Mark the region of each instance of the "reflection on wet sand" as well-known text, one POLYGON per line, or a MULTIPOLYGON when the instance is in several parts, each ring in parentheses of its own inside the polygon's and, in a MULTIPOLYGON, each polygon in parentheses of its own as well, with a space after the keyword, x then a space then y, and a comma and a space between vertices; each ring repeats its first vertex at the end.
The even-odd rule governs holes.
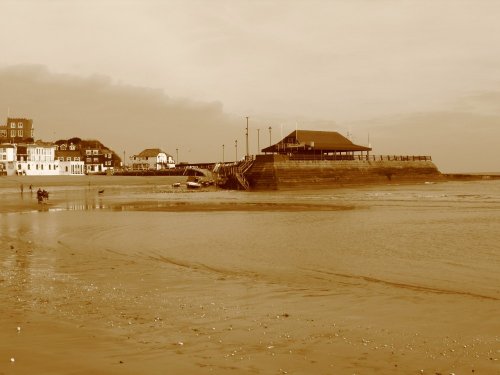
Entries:
POLYGON ((493 374, 498 372, 499 254, 494 251, 500 226, 500 184, 478 184, 357 190, 255 194, 223 192, 183 194, 156 193, 147 188, 124 190, 106 188, 106 196, 79 191, 54 193, 46 211, 33 210, 0 214, 0 301, 3 311, 0 317, 0 373, 16 374, 31 373, 43 374, 64 373, 76 368, 82 373, 188 373, 339 374, 476 373, 493 374))

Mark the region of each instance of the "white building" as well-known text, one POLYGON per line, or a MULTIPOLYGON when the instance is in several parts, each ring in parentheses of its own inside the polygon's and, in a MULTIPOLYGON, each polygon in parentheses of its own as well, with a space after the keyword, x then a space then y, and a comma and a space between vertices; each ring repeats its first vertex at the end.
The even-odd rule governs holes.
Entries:
POLYGON ((157 149, 146 149, 137 155, 131 157, 133 170, 157 170, 175 167, 175 162, 172 156, 156 148, 157 149))
POLYGON ((37 143, 18 146, 18 150, 17 173, 25 175, 59 175, 59 160, 55 160, 55 147, 52 143, 40 142, 35 142, 37 143))
POLYGON ((15 175, 16 171, 17 146, 13 144, 0 144, 0 175, 15 175))
POLYGON ((85 175, 85 163, 82 159, 80 153, 72 143, 67 150, 66 144, 61 144, 58 150, 56 144, 55 157, 59 162, 59 175, 85 175))
POLYGON ((85 173, 85 163, 82 161, 59 161, 59 174, 62 175, 84 175, 85 173))

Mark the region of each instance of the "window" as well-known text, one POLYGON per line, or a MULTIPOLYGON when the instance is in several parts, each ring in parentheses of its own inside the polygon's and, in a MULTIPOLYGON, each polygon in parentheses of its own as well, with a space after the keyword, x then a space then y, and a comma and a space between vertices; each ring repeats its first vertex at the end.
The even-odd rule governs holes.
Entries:
POLYGON ((94 160, 93 158, 94 162, 98 162, 99 160, 99 158, 94 158, 94 160))
POLYGON ((92 158, 86 158, 86 162, 89 163, 93 162, 92 161, 92 158))
POLYGON ((23 128, 23 123, 22 122, 18 122, 18 128, 23 128))
POLYGON ((67 173, 68 171, 68 167, 66 165, 65 170, 67 173))
POLYGON ((18 131, 18 135, 19 137, 23 137, 23 130, 21 129, 19 130, 18 131))
POLYGON ((98 155, 98 150, 94 150, 92 151, 93 155, 98 155))
POLYGON ((69 149, 72 150, 76 150, 76 146, 75 145, 71 143, 69 146, 69 149))
POLYGON ((91 155, 92 151, 90 150, 86 150, 86 155, 91 155))
POLYGON ((64 157, 60 157, 58 158, 60 161, 64 161, 64 157))
POLYGON ((71 157, 67 157, 66 159, 67 161, 71 161, 71 157))
POLYGON ((16 131, 15 130, 11 130, 11 137, 16 137, 16 131))
POLYGON ((15 122, 11 122, 11 128, 16 128, 16 126, 15 122))
POLYGON ((0 137, 7 137, 7 130, 0 130, 0 137))
POLYGON ((80 161, 80 157, 74 157, 74 161, 80 161))
POLYGON ((60 147, 61 150, 66 150, 67 147, 66 144, 62 144, 60 147))
POLYGON ((29 171, 31 169, 31 165, 29 164, 27 166, 29 171))

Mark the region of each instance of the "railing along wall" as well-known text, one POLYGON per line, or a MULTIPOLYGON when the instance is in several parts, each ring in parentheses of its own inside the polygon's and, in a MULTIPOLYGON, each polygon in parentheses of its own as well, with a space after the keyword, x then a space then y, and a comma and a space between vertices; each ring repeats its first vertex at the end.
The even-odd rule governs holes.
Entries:
POLYGON ((217 163, 212 171, 218 175, 218 179, 223 179, 233 177, 235 178, 243 189, 248 190, 250 186, 248 181, 245 176, 245 174, 251 167, 254 161, 254 156, 248 157, 244 160, 232 163, 217 163))
POLYGON ((291 154, 287 156, 289 156, 290 160, 318 161, 324 160, 339 161, 359 160, 364 161, 432 161, 432 156, 412 155, 329 155, 319 154, 315 155, 297 154, 291 154))

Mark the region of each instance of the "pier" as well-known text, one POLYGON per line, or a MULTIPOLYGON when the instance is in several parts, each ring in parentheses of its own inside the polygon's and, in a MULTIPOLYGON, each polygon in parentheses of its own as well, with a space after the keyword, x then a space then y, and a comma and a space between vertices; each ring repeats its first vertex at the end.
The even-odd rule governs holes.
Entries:
POLYGON ((239 162, 227 163, 216 163, 213 170, 218 186, 229 189, 244 190, 274 190, 282 188, 290 189, 299 188, 322 188, 370 183, 394 183, 408 181, 441 179, 442 175, 432 161, 431 156, 411 155, 307 155, 294 154, 290 155, 271 154, 251 156, 239 162))

